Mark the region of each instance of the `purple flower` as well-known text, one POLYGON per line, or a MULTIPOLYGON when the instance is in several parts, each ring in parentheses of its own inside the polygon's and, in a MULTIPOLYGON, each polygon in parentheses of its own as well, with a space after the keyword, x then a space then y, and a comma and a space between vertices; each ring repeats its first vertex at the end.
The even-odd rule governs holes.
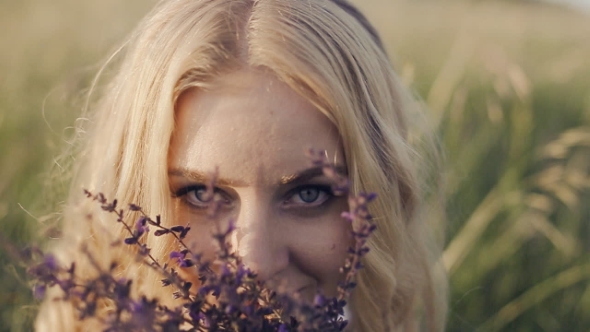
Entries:
POLYGON ((136 225, 136 231, 137 237, 139 237, 145 233, 149 232, 149 228, 147 224, 147 218, 143 216, 137 220, 135 227, 136 225))
POLYGON ((184 260, 180 261, 179 266, 185 268, 191 267, 195 265, 193 261, 189 259, 182 259, 184 260))
POLYGON ((325 303, 325 298, 324 296, 320 294, 316 294, 315 298, 314 296, 314 302, 313 300, 314 305, 318 307, 322 307, 325 303))
POLYGON ((58 268, 58 264, 56 258, 51 254, 47 254, 44 258, 44 263, 43 263, 46 268, 51 271, 56 271, 58 268))
POLYGON ((345 211, 341 213, 341 217, 351 222, 354 221, 355 217, 353 213, 346 211, 345 211))
POLYGON ((224 233, 224 236, 227 238, 231 233, 235 231, 236 227, 235 225, 235 221, 232 219, 230 219, 229 222, 228 227, 224 233))
POLYGON ((169 256, 171 260, 172 259, 177 259, 179 261, 184 259, 186 255, 186 253, 184 253, 176 251, 172 251, 169 256))
POLYGON ((42 284, 37 284, 39 285, 35 285, 33 292, 34 297, 39 300, 41 300, 45 297, 46 291, 46 285, 42 284))
MULTIPOLYGON (((349 294, 356 284, 354 280, 358 269, 362 268, 361 258, 368 252, 367 238, 375 229, 366 205, 375 199, 375 195, 364 193, 357 196, 349 196, 349 211, 342 213, 342 217, 353 222, 355 244, 348 250, 348 257, 341 270, 345 275, 338 287, 338 297, 330 298, 318 293, 311 303, 302 302, 285 294, 279 294, 266 288, 263 282, 256 280, 256 274, 247 268, 227 240, 236 229, 235 222, 231 219, 225 229, 219 228, 213 236, 219 248, 217 258, 220 262, 202 259, 200 254, 189 250, 182 240, 190 230, 189 226, 163 227, 158 216, 155 221, 146 216, 139 217, 133 225, 125 221, 123 210, 116 210, 117 202, 109 203, 102 194, 94 196, 87 191, 88 196, 98 201, 104 210, 117 216, 117 221, 123 223, 128 234, 125 243, 138 246, 137 255, 161 273, 162 286, 170 286, 173 297, 179 301, 178 306, 170 308, 131 291, 132 280, 116 278, 113 273, 118 273, 118 262, 113 262, 110 269, 102 270, 97 263, 96 277, 76 275, 74 265, 67 269, 59 266, 56 258, 51 255, 44 256, 42 263, 30 268, 29 272, 38 279, 33 291, 36 298, 43 298, 48 287, 57 286, 65 294, 63 300, 72 302, 82 320, 88 317, 105 318, 99 317, 101 301, 112 301, 117 309, 105 319, 106 331, 177 331, 184 330, 282 332, 305 330, 311 332, 331 332, 342 331, 347 323, 341 316, 349 294), (162 264, 152 257, 148 246, 139 242, 142 236, 149 232, 148 224, 156 227, 154 237, 169 234, 183 250, 169 252, 169 258, 182 267, 196 266, 194 280, 199 279, 195 286, 167 263, 162 264)), ((324 152, 313 152, 314 165, 322 167, 323 171, 334 183, 333 187, 348 194, 349 182, 328 161, 324 152)), ((129 211, 142 211, 140 206, 130 204, 129 211)), ((91 252, 83 248, 90 261, 96 261, 91 252)))

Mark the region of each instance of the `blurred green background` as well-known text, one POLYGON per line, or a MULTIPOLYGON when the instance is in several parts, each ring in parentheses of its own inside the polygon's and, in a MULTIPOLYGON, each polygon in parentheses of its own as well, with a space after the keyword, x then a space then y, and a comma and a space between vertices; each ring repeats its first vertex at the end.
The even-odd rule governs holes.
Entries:
MULTIPOLYGON (((431 216, 447 222, 447 243, 443 258, 450 275, 451 292, 448 331, 590 331, 590 13, 535 1, 449 1, 356 0, 359 6, 379 29, 401 77, 425 100, 446 151, 445 196, 448 201, 446 213, 431 216)), ((62 154, 75 134, 72 127, 84 104, 85 91, 101 63, 156 1, 152 0, 98 1, 50 0, 0 0, 0 235, 18 245, 35 242, 52 221, 68 181, 55 181, 71 160, 62 154)), ((30 331, 36 308, 19 263, 8 257, 4 248, 0 253, 0 331, 30 331)))

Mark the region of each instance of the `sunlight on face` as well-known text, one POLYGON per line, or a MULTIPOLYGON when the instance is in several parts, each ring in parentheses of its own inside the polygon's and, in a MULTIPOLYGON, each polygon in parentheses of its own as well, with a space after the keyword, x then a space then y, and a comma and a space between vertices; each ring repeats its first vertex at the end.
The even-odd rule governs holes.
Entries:
POLYGON ((336 129, 325 116, 287 86, 272 76, 259 71, 245 70, 221 77, 207 90, 189 90, 180 97, 177 106, 176 129, 172 139, 169 160, 169 182, 175 201, 177 222, 189 222, 192 228, 190 241, 196 244, 196 251, 211 257, 215 251, 211 236, 216 224, 205 217, 207 205, 202 199, 204 179, 218 167, 219 175, 216 193, 223 201, 219 220, 235 219, 237 228, 232 245, 243 258, 245 264, 271 285, 282 285, 287 292, 299 292, 306 298, 310 298, 319 287, 329 295, 335 295, 337 283, 341 278, 339 267, 343 264, 350 241, 350 225, 339 216, 347 207, 346 198, 333 196, 330 190, 330 182, 319 170, 312 168, 304 152, 310 148, 325 149, 330 157, 337 156, 337 164, 344 165, 343 154, 336 129))

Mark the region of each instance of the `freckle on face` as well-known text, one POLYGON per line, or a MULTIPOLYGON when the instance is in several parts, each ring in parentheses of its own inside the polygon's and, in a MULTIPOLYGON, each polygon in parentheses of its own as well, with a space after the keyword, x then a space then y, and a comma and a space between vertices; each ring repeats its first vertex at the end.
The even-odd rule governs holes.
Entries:
MULTIPOLYGON (((228 180, 218 189, 228 203, 221 213, 220 218, 234 218, 238 229, 233 244, 245 263, 271 284, 286 284, 288 291, 304 290, 312 295, 318 287, 333 295, 340 278, 339 267, 343 264, 350 241, 350 225, 340 218, 340 213, 348 207, 343 197, 334 197, 315 207, 303 204, 285 204, 293 197, 297 198, 297 186, 281 184, 280 180, 309 168, 310 164, 304 153, 308 148, 325 149, 331 157, 344 155, 337 130, 327 118, 310 103, 272 75, 261 71, 248 69, 220 77, 213 82, 208 90, 190 90, 183 93, 179 99, 176 111, 176 129, 172 139, 169 157, 169 169, 181 169, 204 173, 211 172, 218 168, 219 177, 228 180)), ((176 217, 190 222, 193 228, 191 239, 206 256, 214 250, 201 235, 209 235, 214 225, 205 221, 203 212, 177 202, 176 217)), ((170 176, 170 186, 173 191, 187 185, 195 185, 193 180, 179 176, 170 176)), ((326 180, 320 177, 302 185, 325 184, 326 180)), ((344 165, 344 159, 335 161, 344 165)))

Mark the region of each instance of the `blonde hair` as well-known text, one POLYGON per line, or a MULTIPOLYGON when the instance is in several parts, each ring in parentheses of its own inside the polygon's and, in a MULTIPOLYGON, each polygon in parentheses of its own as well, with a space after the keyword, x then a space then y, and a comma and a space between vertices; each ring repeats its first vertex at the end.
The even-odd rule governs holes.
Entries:
MULTIPOLYGON (((365 190, 377 193, 377 201, 370 206, 378 227, 369 242, 370 249, 351 300, 352 331, 415 331, 424 320, 429 331, 443 331, 446 312, 446 285, 438 264, 439 246, 430 236, 430 227, 419 211, 424 208, 422 165, 427 162, 417 145, 424 147, 424 139, 410 139, 411 122, 416 116, 416 104, 401 84, 388 59, 373 28, 356 9, 343 0, 169 0, 160 2, 144 20, 116 57, 125 52, 117 71, 91 116, 92 128, 80 156, 70 201, 63 220, 64 238, 53 250, 62 261, 77 261, 79 273, 91 276, 93 267, 83 263, 84 257, 72 244, 84 243, 90 253, 105 267, 112 261, 120 262, 117 274, 134 279, 133 292, 156 295, 161 288, 156 275, 136 262, 133 254, 110 243, 123 229, 113 230, 113 218, 98 212, 94 202, 82 201, 81 187, 102 193, 121 202, 138 204, 150 215, 161 214, 163 221, 172 216, 167 174, 167 158, 170 138, 174 129, 175 103, 179 95, 190 88, 204 86, 215 77, 247 66, 267 69, 313 104, 334 123, 340 133, 353 192, 365 190)), ((58 304, 48 300, 44 303, 36 324, 38 331, 81 330, 83 325, 76 323, 72 308, 65 303, 58 304)), ((171 244, 155 240, 149 244, 155 257, 164 257, 171 244)))

